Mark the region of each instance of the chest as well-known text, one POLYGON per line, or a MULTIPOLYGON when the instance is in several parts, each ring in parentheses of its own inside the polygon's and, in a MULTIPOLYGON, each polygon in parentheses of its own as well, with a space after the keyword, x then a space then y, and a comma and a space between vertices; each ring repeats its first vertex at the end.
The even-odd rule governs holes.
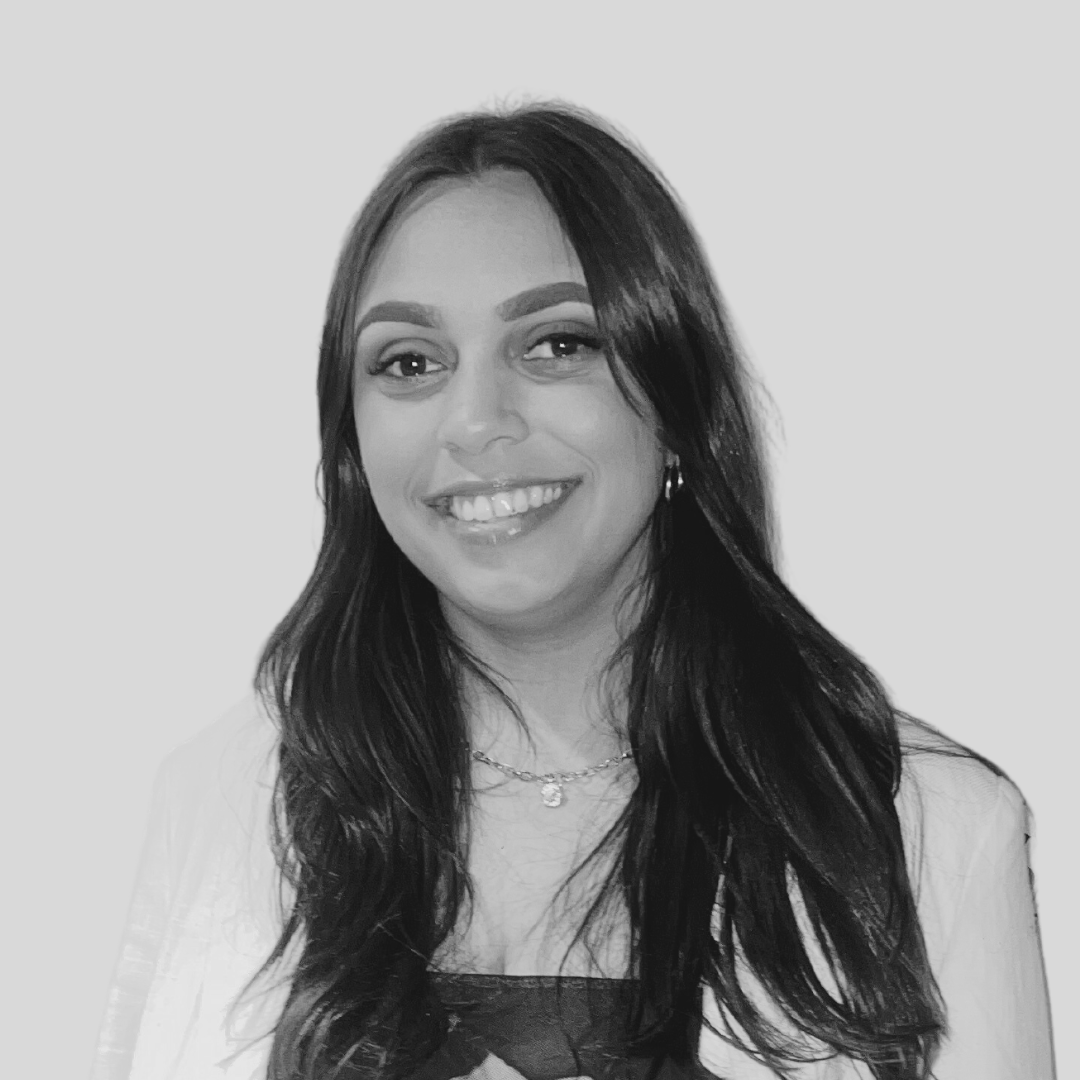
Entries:
MULTIPOLYGON (((473 902, 461 914, 454 934, 435 961, 445 970, 514 975, 556 975, 575 934, 612 865, 610 854, 585 862, 617 819, 626 801, 610 791, 606 797, 574 792, 557 808, 546 807, 535 789, 514 790, 507 785, 479 792, 470 824, 468 867, 473 889, 473 902)), ((585 949, 572 950, 564 974, 621 976, 625 967, 629 927, 626 919, 618 913, 605 920, 599 973, 585 949)))

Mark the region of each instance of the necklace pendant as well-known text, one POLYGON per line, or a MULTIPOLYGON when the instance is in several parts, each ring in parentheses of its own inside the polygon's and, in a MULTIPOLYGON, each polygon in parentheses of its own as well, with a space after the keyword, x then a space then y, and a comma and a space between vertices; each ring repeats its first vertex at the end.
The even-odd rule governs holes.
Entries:
POLYGON ((558 807, 563 800, 563 792, 562 785, 556 781, 549 781, 541 786, 541 795, 545 806, 551 808, 558 807))

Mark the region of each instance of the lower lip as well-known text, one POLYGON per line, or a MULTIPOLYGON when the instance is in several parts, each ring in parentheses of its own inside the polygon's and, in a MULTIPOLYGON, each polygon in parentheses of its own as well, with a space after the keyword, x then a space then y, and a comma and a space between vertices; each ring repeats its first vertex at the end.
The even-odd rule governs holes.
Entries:
POLYGON ((523 514, 492 518, 485 522, 465 521, 433 509, 452 534, 464 542, 485 547, 500 545, 515 541, 533 532, 559 512, 568 499, 572 497, 578 485, 574 483, 556 500, 531 509, 523 514))

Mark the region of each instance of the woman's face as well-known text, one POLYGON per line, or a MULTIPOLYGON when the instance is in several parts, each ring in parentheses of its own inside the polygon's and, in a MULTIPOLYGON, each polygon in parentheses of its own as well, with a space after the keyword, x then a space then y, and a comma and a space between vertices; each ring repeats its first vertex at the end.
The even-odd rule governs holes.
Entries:
POLYGON ((603 353, 581 266, 550 207, 526 175, 502 170, 473 181, 446 182, 424 194, 398 221, 371 266, 359 303, 354 402, 361 457, 375 505, 393 540, 450 604, 483 623, 526 629, 594 610, 637 578, 647 539, 645 527, 659 495, 664 457, 652 422, 639 418, 620 394, 603 353))

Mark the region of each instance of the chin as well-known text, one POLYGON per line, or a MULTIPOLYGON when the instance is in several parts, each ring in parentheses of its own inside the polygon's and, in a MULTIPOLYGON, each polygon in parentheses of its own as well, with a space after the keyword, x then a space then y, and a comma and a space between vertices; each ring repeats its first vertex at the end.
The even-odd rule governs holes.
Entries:
POLYGON ((545 622, 553 615, 565 611, 567 596, 573 591, 550 582, 543 587, 529 581, 514 580, 514 575, 508 574, 498 582, 489 581, 484 583, 456 581, 446 587, 435 586, 444 600, 479 621, 510 627, 524 628, 545 622))

